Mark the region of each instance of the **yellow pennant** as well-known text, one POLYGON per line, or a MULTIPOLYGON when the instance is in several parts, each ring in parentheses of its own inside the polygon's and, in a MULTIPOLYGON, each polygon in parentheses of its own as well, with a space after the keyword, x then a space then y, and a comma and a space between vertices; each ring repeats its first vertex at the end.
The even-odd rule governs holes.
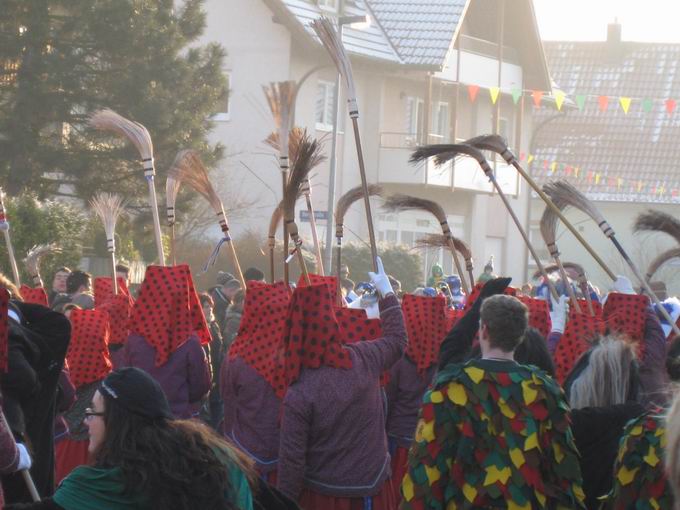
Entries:
POLYGON ((575 167, 574 170, 574 175, 577 179, 579 176, 580 169, 579 167, 575 167))
POLYGON ((530 154, 529 153, 527 161, 529 165, 530 164, 534 161, 535 158, 534 155, 530 154))
POLYGON ((555 101, 558 111, 562 111, 561 110, 565 97, 565 93, 559 90, 555 92, 555 101))
POLYGON ((620 97, 619 100, 621 107, 623 110, 625 114, 627 114, 629 110, 631 103, 631 98, 629 97, 620 97))
POLYGON ((500 91, 500 87, 491 87, 489 90, 492 102, 495 105, 498 99, 500 91))
POLYGON ((599 184, 600 183, 601 175, 598 173, 596 173, 595 178, 595 184, 599 184))
POLYGON ((557 162, 553 162, 550 166, 551 171, 551 175, 555 174, 557 167, 557 162))

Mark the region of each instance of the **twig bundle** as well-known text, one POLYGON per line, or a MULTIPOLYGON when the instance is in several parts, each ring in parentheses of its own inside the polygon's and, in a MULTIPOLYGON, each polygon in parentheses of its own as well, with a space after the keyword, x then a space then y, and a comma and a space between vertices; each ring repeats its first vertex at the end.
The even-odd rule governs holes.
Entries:
POLYGON ((53 243, 47 244, 35 245, 28 251, 24 260, 27 270, 33 281, 34 286, 39 287, 43 287, 43 282, 40 275, 40 262, 43 257, 49 254, 60 253, 62 249, 53 243))
MULTIPOLYGON (((467 273, 472 283, 474 280, 474 267, 471 250, 465 242, 455 236, 451 236, 455 250, 461 254, 465 260, 467 273)), ((417 248, 449 248, 449 239, 446 235, 440 234, 428 234, 428 235, 417 240, 416 245, 417 248)))
POLYGON ((20 277, 11 239, 10 232, 10 225, 6 214, 5 203, 4 205, 5 197, 4 189, 0 188, 0 230, 2 230, 5 240, 10 264, 14 279, 15 285, 19 288, 21 285, 20 277))
POLYGON ((125 118, 110 109, 104 109, 96 112, 89 118, 89 126, 101 131, 109 131, 126 138, 135 146, 141 157, 144 169, 144 174, 148 182, 149 194, 149 205, 151 209, 154 223, 154 231, 158 257, 160 265, 164 265, 165 261, 156 194, 154 183, 155 170, 152 139, 147 129, 141 124, 125 118))
POLYGON ((179 191, 184 178, 184 171, 187 165, 183 164, 183 161, 186 151, 180 151, 176 156, 174 161, 167 174, 166 185, 166 219, 170 234, 170 245, 171 253, 170 257, 173 265, 176 265, 175 229, 176 221, 176 202, 179 191))
POLYGON ((418 210, 425 211, 435 216, 441 227, 443 235, 447 237, 449 246, 456 268, 461 280, 465 292, 469 294, 470 290, 461 266, 457 253, 453 244, 453 238, 444 209, 436 202, 429 200, 402 194, 396 194, 386 197, 383 207, 387 210, 395 212, 410 210, 418 210))
POLYGON ((99 193, 89 203, 102 222, 105 232, 107 240, 107 249, 111 256, 112 268, 112 278, 114 293, 117 294, 118 290, 116 274, 115 243, 115 230, 117 221, 120 215, 125 210, 125 205, 121 197, 115 194, 103 193, 99 193))
POLYGON ((655 210, 649 210, 638 215, 633 228, 635 232, 648 231, 659 232, 663 232, 674 238, 679 245, 680 243, 680 222, 675 217, 663 212, 655 210))
POLYGON ((654 275, 660 268, 662 266, 669 261, 675 258, 680 258, 680 247, 676 247, 665 251, 657 256, 649 265, 646 275, 647 280, 650 281, 654 275))

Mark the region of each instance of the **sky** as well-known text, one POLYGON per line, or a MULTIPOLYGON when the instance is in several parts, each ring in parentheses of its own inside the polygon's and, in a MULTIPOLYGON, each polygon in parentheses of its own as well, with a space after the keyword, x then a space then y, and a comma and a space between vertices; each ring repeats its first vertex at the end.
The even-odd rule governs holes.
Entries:
POLYGON ((534 0, 535 9, 541 35, 544 40, 569 40, 598 41, 606 39, 607 24, 613 22, 616 17, 622 26, 622 39, 630 41, 663 42, 680 43, 680 0, 534 0))

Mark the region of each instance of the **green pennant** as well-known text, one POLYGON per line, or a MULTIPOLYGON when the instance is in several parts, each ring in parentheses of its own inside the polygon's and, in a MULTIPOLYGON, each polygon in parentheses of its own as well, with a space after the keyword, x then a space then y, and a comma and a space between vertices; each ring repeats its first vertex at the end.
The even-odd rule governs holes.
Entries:
POLYGON ((586 95, 576 95, 575 98, 576 103, 578 107, 579 111, 582 111, 584 107, 586 99, 586 95))
POLYGON ((514 104, 517 105, 517 104, 522 96, 522 90, 520 89, 512 89, 511 92, 514 104))
POLYGON ((653 107, 653 102, 651 99, 645 98, 642 102, 642 106, 643 110, 645 113, 649 113, 652 111, 653 107))

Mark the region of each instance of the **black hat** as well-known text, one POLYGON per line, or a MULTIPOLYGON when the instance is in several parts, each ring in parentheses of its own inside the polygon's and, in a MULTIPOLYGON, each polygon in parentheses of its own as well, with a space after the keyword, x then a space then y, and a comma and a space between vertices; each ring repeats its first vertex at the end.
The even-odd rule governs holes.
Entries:
POLYGON ((134 367, 127 367, 112 371, 101 383, 100 391, 117 402, 121 407, 134 414, 152 419, 164 418, 169 419, 173 418, 166 396, 158 382, 146 372, 134 367))

